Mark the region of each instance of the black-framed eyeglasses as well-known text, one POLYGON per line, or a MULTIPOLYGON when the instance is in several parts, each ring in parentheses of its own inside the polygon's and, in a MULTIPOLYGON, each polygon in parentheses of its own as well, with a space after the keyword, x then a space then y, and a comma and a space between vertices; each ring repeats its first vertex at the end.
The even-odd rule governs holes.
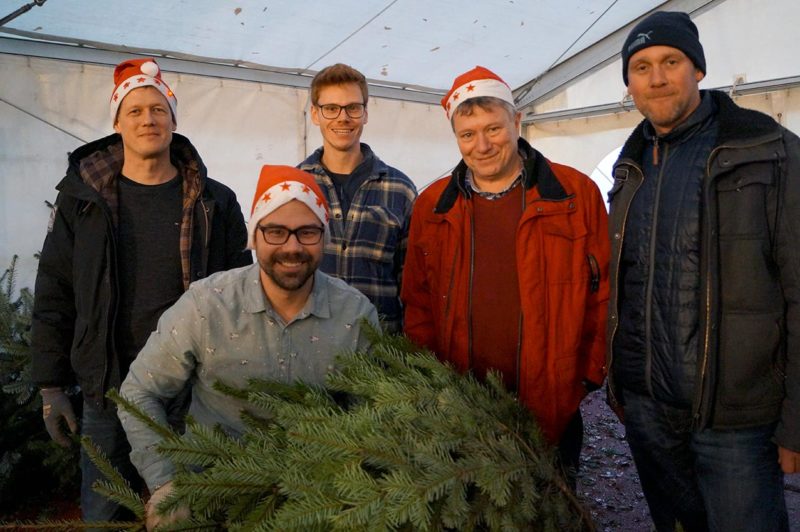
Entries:
POLYGON ((336 104, 317 104, 317 106, 320 110, 323 117, 327 119, 335 119, 340 116, 342 109, 344 109, 348 117, 355 119, 360 118, 364 115, 366 105, 362 103, 351 103, 344 106, 336 104))
POLYGON ((324 228, 319 226, 303 226, 293 229, 278 225, 269 225, 267 226, 257 226, 263 236, 265 243, 273 245, 282 245, 286 243, 291 235, 295 235, 299 243, 303 245, 313 245, 319 243, 324 232, 324 228))

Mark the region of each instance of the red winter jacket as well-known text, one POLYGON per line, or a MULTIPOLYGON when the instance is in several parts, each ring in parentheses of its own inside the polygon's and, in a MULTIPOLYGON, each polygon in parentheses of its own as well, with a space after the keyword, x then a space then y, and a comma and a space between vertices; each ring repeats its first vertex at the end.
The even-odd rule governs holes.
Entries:
MULTIPOLYGON (((607 216, 599 190, 588 177, 572 168, 549 162, 521 138, 518 145, 526 155, 523 179, 526 201, 517 231, 517 258, 521 305, 523 316, 518 355, 519 399, 534 413, 547 439, 555 445, 587 392, 586 384, 600 386, 605 376, 605 331, 608 296, 609 243, 607 237, 607 216)), ((401 298, 405 306, 405 332, 413 341, 434 351, 439 358, 454 365, 460 372, 471 369, 469 313, 472 260, 492 260, 483 257, 471 258, 472 202, 464 181, 466 166, 462 160, 451 176, 437 181, 420 194, 413 209, 402 285, 401 298)))

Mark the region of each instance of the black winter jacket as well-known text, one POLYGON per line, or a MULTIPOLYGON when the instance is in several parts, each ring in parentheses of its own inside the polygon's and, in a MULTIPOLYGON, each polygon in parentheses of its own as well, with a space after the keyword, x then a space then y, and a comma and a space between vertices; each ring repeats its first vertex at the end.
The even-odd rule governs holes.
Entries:
POLYGON ((628 208, 624 244, 618 270, 619 289, 624 296, 619 305, 619 325, 614 338, 615 384, 635 393, 649 396, 676 407, 690 408, 692 401, 697 366, 699 313, 701 193, 706 162, 717 137, 718 117, 710 95, 706 93, 697 109, 681 124, 662 136, 657 136, 651 125, 646 123, 643 131, 647 145, 638 163, 644 174, 643 180, 628 208))
MULTIPOLYGON (((710 93, 718 110, 718 139, 708 158, 701 198, 702 207, 700 263, 700 344, 693 407, 696 428, 740 428, 778 421, 775 437, 779 445, 800 452, 800 244, 800 139, 764 114, 738 107, 726 94, 714 91, 710 93)), ((620 288, 618 274, 628 208, 643 179, 640 163, 645 145, 642 122, 629 137, 614 168, 614 184, 610 193, 611 291, 607 341, 609 380, 609 399, 613 405, 620 400, 614 380, 614 337, 618 328, 620 288)))
MULTIPOLYGON (((114 334, 118 292, 116 234, 117 204, 117 178, 123 165, 123 150, 121 136, 114 134, 83 146, 70 155, 67 174, 56 187, 59 192, 50 220, 38 267, 32 325, 33 383, 43 387, 80 384, 85 400, 101 408, 104 404, 104 394, 110 387, 118 387, 125 375, 121 375, 114 334)), ((251 253, 245 250, 247 237, 242 212, 234 194, 228 187, 207 177, 202 160, 187 138, 174 133, 170 149, 172 163, 178 168, 183 180, 184 212, 181 227, 181 254, 184 288, 191 282, 215 272, 253 263, 251 253)))

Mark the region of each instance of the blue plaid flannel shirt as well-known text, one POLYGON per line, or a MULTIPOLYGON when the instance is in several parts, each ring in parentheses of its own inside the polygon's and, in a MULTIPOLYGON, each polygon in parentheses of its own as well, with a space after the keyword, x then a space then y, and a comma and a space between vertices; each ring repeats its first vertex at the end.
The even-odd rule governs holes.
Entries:
POLYGON ((405 174, 381 161, 365 143, 360 146, 365 159, 372 158, 373 163, 370 175, 355 193, 346 220, 332 180, 326 172, 321 162, 323 149, 319 148, 297 167, 314 175, 330 206, 330 239, 326 244, 320 269, 326 273, 340 278, 366 295, 376 307, 385 330, 389 332, 401 331, 402 309, 399 294, 402 268, 405 256, 412 206, 417 194, 415 185, 405 174))

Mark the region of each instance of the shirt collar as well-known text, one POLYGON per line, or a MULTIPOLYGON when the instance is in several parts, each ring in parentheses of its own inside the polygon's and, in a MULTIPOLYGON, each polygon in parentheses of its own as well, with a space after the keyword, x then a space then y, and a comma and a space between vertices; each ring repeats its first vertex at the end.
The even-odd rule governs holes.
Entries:
MULTIPOLYGON (((243 310, 250 313, 267 312, 276 316, 277 315, 268 300, 262 286, 260 276, 260 267, 257 262, 251 266, 246 277, 246 286, 252 288, 245 291, 243 298, 243 310)), ((295 319, 303 319, 312 314, 320 318, 329 318, 331 314, 329 295, 327 288, 327 280, 321 271, 316 270, 314 274, 314 281, 311 293, 303 308, 295 319)))
POLYGON ((498 192, 488 192, 480 190, 474 182, 473 172, 468 167, 465 173, 465 185, 473 192, 480 197, 491 200, 500 198, 504 196, 522 182, 522 179, 525 171, 524 167, 524 163, 527 159, 526 154, 521 150, 518 151, 523 163, 521 172, 517 176, 506 188, 498 192))

